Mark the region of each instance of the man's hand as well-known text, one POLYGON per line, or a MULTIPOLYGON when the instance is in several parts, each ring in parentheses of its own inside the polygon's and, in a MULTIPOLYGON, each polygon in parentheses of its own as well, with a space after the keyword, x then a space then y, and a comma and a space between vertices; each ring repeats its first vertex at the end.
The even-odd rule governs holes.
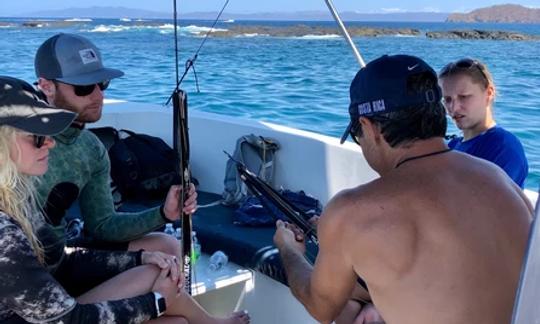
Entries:
POLYGON ((316 216, 311 217, 308 221, 312 227, 313 228, 316 230, 317 230, 318 225, 320 217, 319 215, 314 215, 316 216))
POLYGON ((147 251, 143 251, 141 257, 141 264, 152 264, 157 266, 162 270, 167 270, 172 281, 178 281, 181 288, 182 280, 183 276, 181 276, 180 267, 179 261, 177 257, 161 252, 156 251, 154 252, 147 251))
POLYGON ((305 244, 305 238, 302 230, 295 225, 279 220, 276 223, 276 231, 273 239, 275 244, 280 250, 286 247, 288 247, 304 255, 306 249, 305 244))
MULTIPOLYGON (((163 208, 164 216, 171 221, 174 221, 180 218, 180 211, 179 204, 180 194, 182 194, 182 189, 179 185, 175 185, 170 188, 165 201, 163 208)), ((185 200, 184 205, 183 212, 187 214, 192 214, 196 211, 197 207, 197 193, 194 185, 191 182, 187 200, 185 200)))

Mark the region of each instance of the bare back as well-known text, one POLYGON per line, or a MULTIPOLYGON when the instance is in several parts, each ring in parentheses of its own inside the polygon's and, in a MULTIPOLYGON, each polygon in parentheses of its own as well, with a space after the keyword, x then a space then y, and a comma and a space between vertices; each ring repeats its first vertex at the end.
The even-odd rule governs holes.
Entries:
POLYGON ((532 214, 530 205, 518 187, 496 166, 465 154, 451 152, 437 157, 408 163, 373 182, 341 194, 338 217, 345 218, 341 240, 351 258, 355 272, 366 280, 373 300, 387 323, 412 324, 424 323, 453 324, 471 323, 482 324, 509 324, 532 214))

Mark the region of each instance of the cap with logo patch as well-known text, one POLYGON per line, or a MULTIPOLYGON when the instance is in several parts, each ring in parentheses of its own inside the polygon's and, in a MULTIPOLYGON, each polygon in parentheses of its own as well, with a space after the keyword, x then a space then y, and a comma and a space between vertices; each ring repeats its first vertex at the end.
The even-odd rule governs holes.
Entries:
POLYGON ((35 57, 35 72, 37 77, 51 80, 55 79, 65 83, 76 85, 90 85, 120 77, 124 75, 123 71, 104 67, 99 49, 90 41, 84 37, 72 34, 60 33, 46 40, 39 48, 35 57))
POLYGON ((342 136, 340 143, 344 142, 349 135, 351 128, 358 122, 358 118, 364 116, 368 117, 391 112, 418 105, 440 101, 442 97, 442 93, 437 83, 437 74, 428 64, 418 57, 406 55, 384 55, 370 62, 357 73, 350 86, 350 104, 349 108, 350 122, 342 136), (434 78, 433 87, 424 91, 413 91, 406 86, 413 76, 427 73, 434 78))
POLYGON ((60 109, 51 108, 48 104, 41 100, 33 87, 24 81, 15 78, 4 76, 0 76, 0 126, 7 125, 37 135, 54 135, 60 133, 71 124, 77 115, 72 112, 60 109))

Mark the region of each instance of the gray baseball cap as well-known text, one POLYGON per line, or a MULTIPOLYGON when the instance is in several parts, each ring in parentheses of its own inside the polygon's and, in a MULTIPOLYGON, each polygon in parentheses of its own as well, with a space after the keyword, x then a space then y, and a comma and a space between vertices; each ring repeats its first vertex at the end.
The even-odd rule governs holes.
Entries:
POLYGON ((120 77, 125 74, 121 71, 116 69, 106 68, 103 65, 100 51, 93 43, 84 37, 72 34, 60 33, 46 40, 39 48, 35 57, 35 70, 37 78, 54 79, 66 83, 76 85, 90 85, 120 77))
POLYGON ((54 135, 60 133, 70 125, 77 116, 75 113, 60 109, 51 108, 46 102, 41 100, 36 90, 29 84, 19 79, 5 76, 0 76, 0 126, 7 125, 37 135, 54 135))

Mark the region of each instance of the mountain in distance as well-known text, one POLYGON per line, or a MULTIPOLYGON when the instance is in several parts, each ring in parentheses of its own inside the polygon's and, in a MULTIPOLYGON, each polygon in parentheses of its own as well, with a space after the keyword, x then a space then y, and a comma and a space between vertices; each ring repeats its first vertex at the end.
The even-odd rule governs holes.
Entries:
MULTIPOLYGON (((43 18, 104 18, 113 19, 120 18, 143 19, 172 19, 172 12, 161 12, 127 8, 123 7, 99 7, 95 6, 86 8, 70 8, 59 10, 48 10, 32 12, 16 15, 20 17, 43 18)), ((340 14, 344 21, 399 21, 422 22, 444 22, 450 13, 428 12, 373 13, 343 12, 340 14)), ((252 13, 230 13, 224 12, 220 19, 225 20, 275 20, 286 21, 290 20, 303 21, 329 21, 333 20, 331 14, 326 11, 300 11, 298 12, 274 12, 252 13)), ((194 12, 186 13, 178 12, 179 19, 210 20, 216 19, 218 12, 194 12)))
POLYGON ((120 18, 133 18, 150 19, 154 18, 161 19, 172 18, 172 13, 167 13, 122 7, 108 7, 92 6, 94 7, 80 8, 69 8, 57 10, 47 10, 24 13, 16 16, 19 17, 42 18, 107 18, 111 19, 120 18))
POLYGON ((505 5, 498 5, 474 10, 469 13, 457 13, 449 15, 447 22, 459 22, 474 23, 483 22, 490 23, 540 23, 540 9, 529 8, 519 5, 507 4, 505 5))
MULTIPOLYGON (((346 11, 339 13, 344 21, 346 21, 432 22, 459 22, 474 23, 481 22, 504 23, 540 23, 540 9, 528 8, 520 5, 506 4, 477 9, 467 13, 413 12, 379 13, 363 13, 346 11)), ((172 12, 161 12, 121 7, 99 7, 95 6, 86 8, 70 8, 59 10, 50 10, 26 13, 17 16, 21 17, 44 18, 106 18, 113 19, 117 18, 148 19, 172 19, 172 12)), ((314 21, 333 21, 331 14, 327 11, 299 11, 297 12, 225 13, 221 16, 221 20, 245 20, 314 21)), ((212 20, 217 16, 217 12, 192 12, 188 13, 178 12, 179 19, 212 20)))
MULTIPOLYGON (((411 12, 389 13, 361 13, 348 11, 340 12, 340 17, 345 21, 367 21, 412 22, 444 22, 450 13, 428 12, 411 12)), ((224 13, 221 19, 246 20, 255 20, 262 21, 266 20, 283 21, 334 21, 329 11, 299 11, 297 12, 268 12, 244 14, 230 14, 224 13)), ((213 20, 217 16, 217 12, 192 12, 183 14, 180 16, 185 19, 196 19, 213 20)))

